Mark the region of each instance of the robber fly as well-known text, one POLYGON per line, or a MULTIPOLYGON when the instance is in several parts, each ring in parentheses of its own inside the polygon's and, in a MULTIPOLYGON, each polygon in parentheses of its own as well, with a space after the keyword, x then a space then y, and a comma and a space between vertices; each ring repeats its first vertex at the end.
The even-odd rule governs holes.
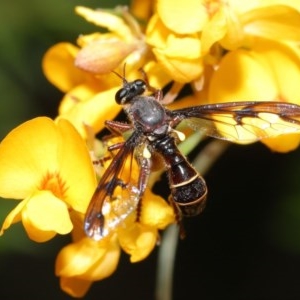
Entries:
POLYGON ((146 77, 129 82, 124 77, 117 74, 123 81, 123 87, 119 89, 115 96, 116 102, 122 106, 129 119, 130 123, 122 123, 114 121, 106 121, 106 126, 114 133, 120 135, 131 129, 132 133, 125 142, 112 146, 110 150, 118 150, 102 177, 92 198, 85 217, 84 228, 87 235, 99 241, 124 221, 134 211, 139 207, 143 196, 152 167, 153 158, 158 157, 162 160, 167 172, 171 194, 168 200, 179 217, 198 215, 204 209, 207 195, 207 187, 204 179, 192 166, 178 149, 177 144, 183 136, 175 129, 184 119, 193 130, 204 130, 208 136, 233 141, 246 142, 283 134, 300 132, 300 106, 282 102, 237 102, 203 105, 174 110, 169 110, 162 105, 163 94, 161 90, 157 90, 149 85, 146 77), (124 161, 133 161, 132 157, 135 157, 139 172, 134 180, 130 178, 125 182, 120 175, 124 170, 124 161), (152 95, 144 95, 148 91, 152 95))

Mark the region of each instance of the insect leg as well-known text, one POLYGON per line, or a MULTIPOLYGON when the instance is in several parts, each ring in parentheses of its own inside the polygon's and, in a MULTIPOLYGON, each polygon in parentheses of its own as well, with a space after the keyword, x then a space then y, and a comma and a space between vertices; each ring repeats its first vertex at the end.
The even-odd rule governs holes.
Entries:
POLYGON ((125 132, 131 129, 132 129, 132 125, 130 124, 116 121, 112 121, 109 120, 105 121, 105 125, 110 132, 115 135, 119 136, 123 134, 125 132))
POLYGON ((168 198, 168 201, 169 203, 172 207, 175 215, 175 219, 177 224, 179 228, 179 235, 181 239, 184 239, 186 235, 185 230, 183 224, 182 212, 181 212, 180 208, 176 204, 171 194, 168 198))
POLYGON ((143 157, 138 160, 138 163, 140 167, 140 172, 138 180, 138 187, 137 185, 139 192, 139 199, 137 209, 137 214, 136 221, 139 221, 141 215, 142 203, 142 198, 147 185, 148 180, 151 170, 151 159, 149 158, 143 157))
POLYGON ((153 93, 154 98, 158 101, 161 101, 163 99, 163 95, 162 90, 158 89, 155 88, 151 86, 149 82, 148 77, 145 71, 142 68, 138 70, 142 73, 143 79, 146 84, 147 90, 153 93))

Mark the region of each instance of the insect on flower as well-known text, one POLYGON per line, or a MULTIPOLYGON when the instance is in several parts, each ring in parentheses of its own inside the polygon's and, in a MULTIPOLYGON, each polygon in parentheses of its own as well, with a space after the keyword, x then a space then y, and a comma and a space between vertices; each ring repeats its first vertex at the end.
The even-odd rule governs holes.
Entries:
POLYGON ((118 226, 135 210, 139 208, 151 171, 153 159, 158 157, 163 161, 168 177, 171 194, 169 200, 179 220, 185 216, 194 216, 200 214, 206 205, 207 187, 204 179, 191 165, 177 147, 177 142, 183 139, 184 135, 175 129, 184 119, 193 130, 203 130, 209 136, 230 141, 244 142, 257 140, 283 134, 300 132, 300 106, 293 104, 281 102, 237 102, 203 105, 174 110, 169 110, 162 105, 162 91, 149 86, 146 76, 144 80, 139 79, 129 82, 124 77, 117 74, 123 81, 123 86, 115 95, 116 102, 122 106, 129 119, 130 123, 122 123, 114 121, 106 121, 106 126, 114 133, 120 135, 129 130, 133 132, 125 142, 111 146, 109 150, 118 150, 101 179, 88 207, 85 219, 84 228, 87 235, 97 240, 102 239, 118 226), (125 181, 121 176, 126 161, 134 161, 133 156, 138 166, 138 173, 134 179, 132 175, 125 181), (151 95, 144 95, 148 91, 151 95))

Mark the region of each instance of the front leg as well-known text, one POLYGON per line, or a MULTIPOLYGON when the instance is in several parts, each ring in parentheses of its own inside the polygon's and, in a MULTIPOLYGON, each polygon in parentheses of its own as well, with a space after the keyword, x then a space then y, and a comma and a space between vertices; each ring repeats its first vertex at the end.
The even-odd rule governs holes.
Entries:
POLYGON ((118 136, 122 135, 124 133, 129 130, 133 128, 132 124, 120 122, 116 121, 106 120, 105 123, 105 125, 110 132, 115 135, 118 136))
POLYGON ((158 101, 161 102, 163 98, 163 93, 161 89, 157 89, 150 85, 148 78, 148 77, 145 71, 141 68, 139 70, 143 76, 143 80, 145 81, 147 90, 153 93, 153 97, 158 101))

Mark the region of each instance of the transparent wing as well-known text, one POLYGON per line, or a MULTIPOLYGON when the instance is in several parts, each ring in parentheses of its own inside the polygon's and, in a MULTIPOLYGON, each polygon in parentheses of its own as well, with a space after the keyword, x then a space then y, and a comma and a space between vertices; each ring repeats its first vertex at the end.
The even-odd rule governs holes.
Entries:
POLYGON ((244 143, 253 142, 262 139, 290 133, 300 133, 300 106, 294 104, 282 102, 254 102, 234 102, 206 105, 192 107, 171 111, 172 117, 182 120, 186 120, 187 124, 195 130, 203 130, 206 134, 210 136, 235 142, 244 143))
POLYGON ((135 146, 138 142, 139 138, 137 134, 133 133, 120 149, 101 178, 87 210, 84 222, 84 228, 87 235, 88 236, 96 240, 100 240, 106 236, 129 216, 137 207, 140 193, 137 187, 136 183, 138 175, 133 178, 131 173, 131 165, 133 161, 133 154, 135 146))

